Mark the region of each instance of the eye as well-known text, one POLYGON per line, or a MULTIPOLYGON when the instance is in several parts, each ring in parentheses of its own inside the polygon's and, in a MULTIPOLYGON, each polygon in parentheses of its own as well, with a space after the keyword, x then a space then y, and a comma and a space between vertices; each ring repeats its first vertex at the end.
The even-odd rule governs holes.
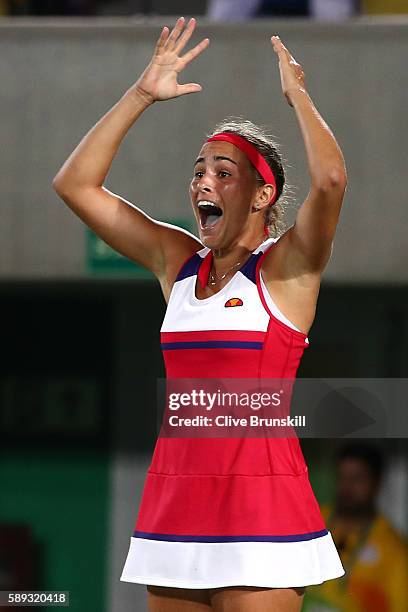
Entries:
MULTIPOLYGON (((203 171, 197 171, 194 175, 194 177, 199 178, 201 178, 197 175, 202 175, 203 173, 203 171)), ((231 176, 231 174, 229 172, 225 171, 219 171, 219 175, 220 174, 231 176)))

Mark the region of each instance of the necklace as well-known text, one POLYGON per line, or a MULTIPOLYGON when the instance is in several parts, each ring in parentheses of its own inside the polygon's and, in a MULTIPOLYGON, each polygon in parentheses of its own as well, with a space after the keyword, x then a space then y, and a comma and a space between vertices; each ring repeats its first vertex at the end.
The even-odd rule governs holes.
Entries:
POLYGON ((209 280, 208 285, 212 287, 223 280, 232 270, 239 266, 243 265, 244 261, 248 260, 252 253, 253 252, 249 252, 248 254, 243 260, 236 263, 227 270, 222 276, 218 278, 218 277, 211 269, 209 276, 209 280))
POLYGON ((222 276, 218 278, 216 274, 214 274, 211 270, 210 274, 209 283, 210 286, 213 286, 220 282, 235 268, 241 265, 241 262, 237 262, 237 263, 230 267, 222 276))

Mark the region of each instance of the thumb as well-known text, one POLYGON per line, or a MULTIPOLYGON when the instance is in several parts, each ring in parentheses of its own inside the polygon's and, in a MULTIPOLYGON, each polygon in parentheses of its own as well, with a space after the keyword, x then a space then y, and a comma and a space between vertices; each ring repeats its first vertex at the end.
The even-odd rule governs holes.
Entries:
POLYGON ((201 91, 202 89, 201 85, 197 83, 187 83, 189 84, 185 84, 179 85, 178 90, 178 95, 182 95, 201 91))

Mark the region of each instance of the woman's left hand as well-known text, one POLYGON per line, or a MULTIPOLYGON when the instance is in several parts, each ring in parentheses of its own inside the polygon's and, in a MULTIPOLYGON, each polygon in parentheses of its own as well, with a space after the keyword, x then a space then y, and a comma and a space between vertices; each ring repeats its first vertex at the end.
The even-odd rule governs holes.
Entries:
POLYGON ((305 91, 305 75, 301 65, 294 58, 282 42, 278 36, 272 36, 271 41, 275 52, 278 56, 282 90, 290 106, 294 106, 291 100, 291 93, 298 91, 305 91))

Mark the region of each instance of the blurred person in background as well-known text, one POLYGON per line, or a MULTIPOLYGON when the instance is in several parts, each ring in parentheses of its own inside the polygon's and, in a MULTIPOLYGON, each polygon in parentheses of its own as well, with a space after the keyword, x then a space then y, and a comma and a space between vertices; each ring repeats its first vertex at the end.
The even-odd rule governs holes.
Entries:
POLYGON ((305 17, 309 16, 316 19, 335 21, 345 19, 351 17, 359 12, 359 0, 209 0, 207 11, 207 16, 212 19, 219 21, 243 21, 253 18, 273 16, 280 17, 305 17))
POLYGON ((404 536, 400 535, 376 506, 384 472, 384 459, 380 451, 371 444, 352 442, 339 449, 336 458, 336 491, 334 504, 322 506, 322 513, 332 534, 346 572, 345 576, 318 586, 309 587, 305 603, 304 612, 408 612, 408 544, 404 536))

